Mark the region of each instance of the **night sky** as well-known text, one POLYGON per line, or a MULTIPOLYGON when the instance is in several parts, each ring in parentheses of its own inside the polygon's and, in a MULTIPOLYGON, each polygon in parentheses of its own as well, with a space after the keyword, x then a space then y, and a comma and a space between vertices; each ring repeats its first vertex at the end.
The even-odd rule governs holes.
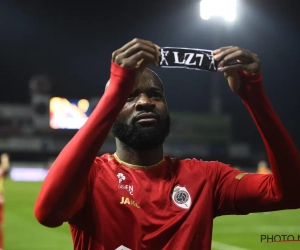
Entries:
MULTIPOLYGON (((213 49, 229 45, 236 45, 257 53, 260 57, 265 90, 273 105, 298 147, 300 149, 300 122, 299 79, 300 37, 298 20, 300 11, 300 1, 261 1, 255 0, 239 1, 237 19, 232 23, 226 23, 220 19, 202 21, 199 15, 199 1, 180 0, 168 1, 161 0, 143 1, 106 1, 88 4, 88 1, 57 1, 53 3, 49 1, 25 1, 2 0, 0 4, 0 80, 1 84, 0 103, 29 103, 28 81, 32 75, 39 73, 47 74, 53 81, 53 95, 64 96, 71 98, 89 98, 102 95, 104 87, 109 76, 111 53, 135 37, 150 40, 161 46, 175 46, 192 48, 213 49)), ((209 111, 211 73, 180 69, 160 69, 152 67, 161 77, 165 85, 168 104, 171 111, 187 111, 203 113, 209 111)), ((248 113, 238 97, 232 94, 223 76, 219 72, 219 79, 223 102, 223 111, 233 117, 234 137, 236 141, 247 141, 259 147, 263 144, 248 113)))

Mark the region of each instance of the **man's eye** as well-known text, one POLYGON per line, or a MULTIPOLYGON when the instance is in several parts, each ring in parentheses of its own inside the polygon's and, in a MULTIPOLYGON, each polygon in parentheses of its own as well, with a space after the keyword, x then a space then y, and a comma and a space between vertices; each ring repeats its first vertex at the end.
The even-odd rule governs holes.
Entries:
POLYGON ((129 96, 127 99, 127 101, 130 101, 134 100, 135 97, 133 96, 129 96))
POLYGON ((161 98, 162 96, 160 93, 156 92, 155 91, 152 95, 152 97, 156 97, 161 98))
POLYGON ((131 93, 133 94, 130 94, 127 100, 127 101, 131 101, 135 99, 137 96, 137 94, 135 93, 131 93))

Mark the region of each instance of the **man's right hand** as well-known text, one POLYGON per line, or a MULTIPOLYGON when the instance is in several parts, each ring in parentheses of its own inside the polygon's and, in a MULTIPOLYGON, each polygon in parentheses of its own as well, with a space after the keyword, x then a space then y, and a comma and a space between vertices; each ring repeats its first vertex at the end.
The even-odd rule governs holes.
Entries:
POLYGON ((143 70, 148 64, 152 64, 158 66, 160 54, 159 47, 150 41, 135 38, 129 42, 119 49, 113 52, 112 57, 112 61, 122 67, 130 69, 134 69, 143 70))

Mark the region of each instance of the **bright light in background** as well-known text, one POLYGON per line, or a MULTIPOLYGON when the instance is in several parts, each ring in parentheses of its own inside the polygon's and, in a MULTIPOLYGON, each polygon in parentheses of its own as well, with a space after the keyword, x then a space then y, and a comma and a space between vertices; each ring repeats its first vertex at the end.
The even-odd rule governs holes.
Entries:
POLYGON ((86 112, 87 112, 90 105, 89 106, 89 101, 85 99, 82 99, 78 101, 78 107, 81 111, 85 113, 86 112))
POLYGON ((200 3, 200 16, 203 20, 207 20, 211 18, 213 16, 220 16, 224 17, 225 20, 232 21, 236 18, 236 0, 202 0, 200 3))

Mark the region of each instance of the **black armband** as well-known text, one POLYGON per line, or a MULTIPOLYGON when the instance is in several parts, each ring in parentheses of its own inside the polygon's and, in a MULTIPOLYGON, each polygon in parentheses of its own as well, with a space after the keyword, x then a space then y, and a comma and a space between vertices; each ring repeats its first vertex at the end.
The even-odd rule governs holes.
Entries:
POLYGON ((160 50, 161 54, 159 66, 165 68, 184 68, 198 70, 210 71, 217 72, 217 66, 215 61, 213 57, 214 55, 212 50, 196 49, 187 48, 167 47, 162 47, 160 50))

